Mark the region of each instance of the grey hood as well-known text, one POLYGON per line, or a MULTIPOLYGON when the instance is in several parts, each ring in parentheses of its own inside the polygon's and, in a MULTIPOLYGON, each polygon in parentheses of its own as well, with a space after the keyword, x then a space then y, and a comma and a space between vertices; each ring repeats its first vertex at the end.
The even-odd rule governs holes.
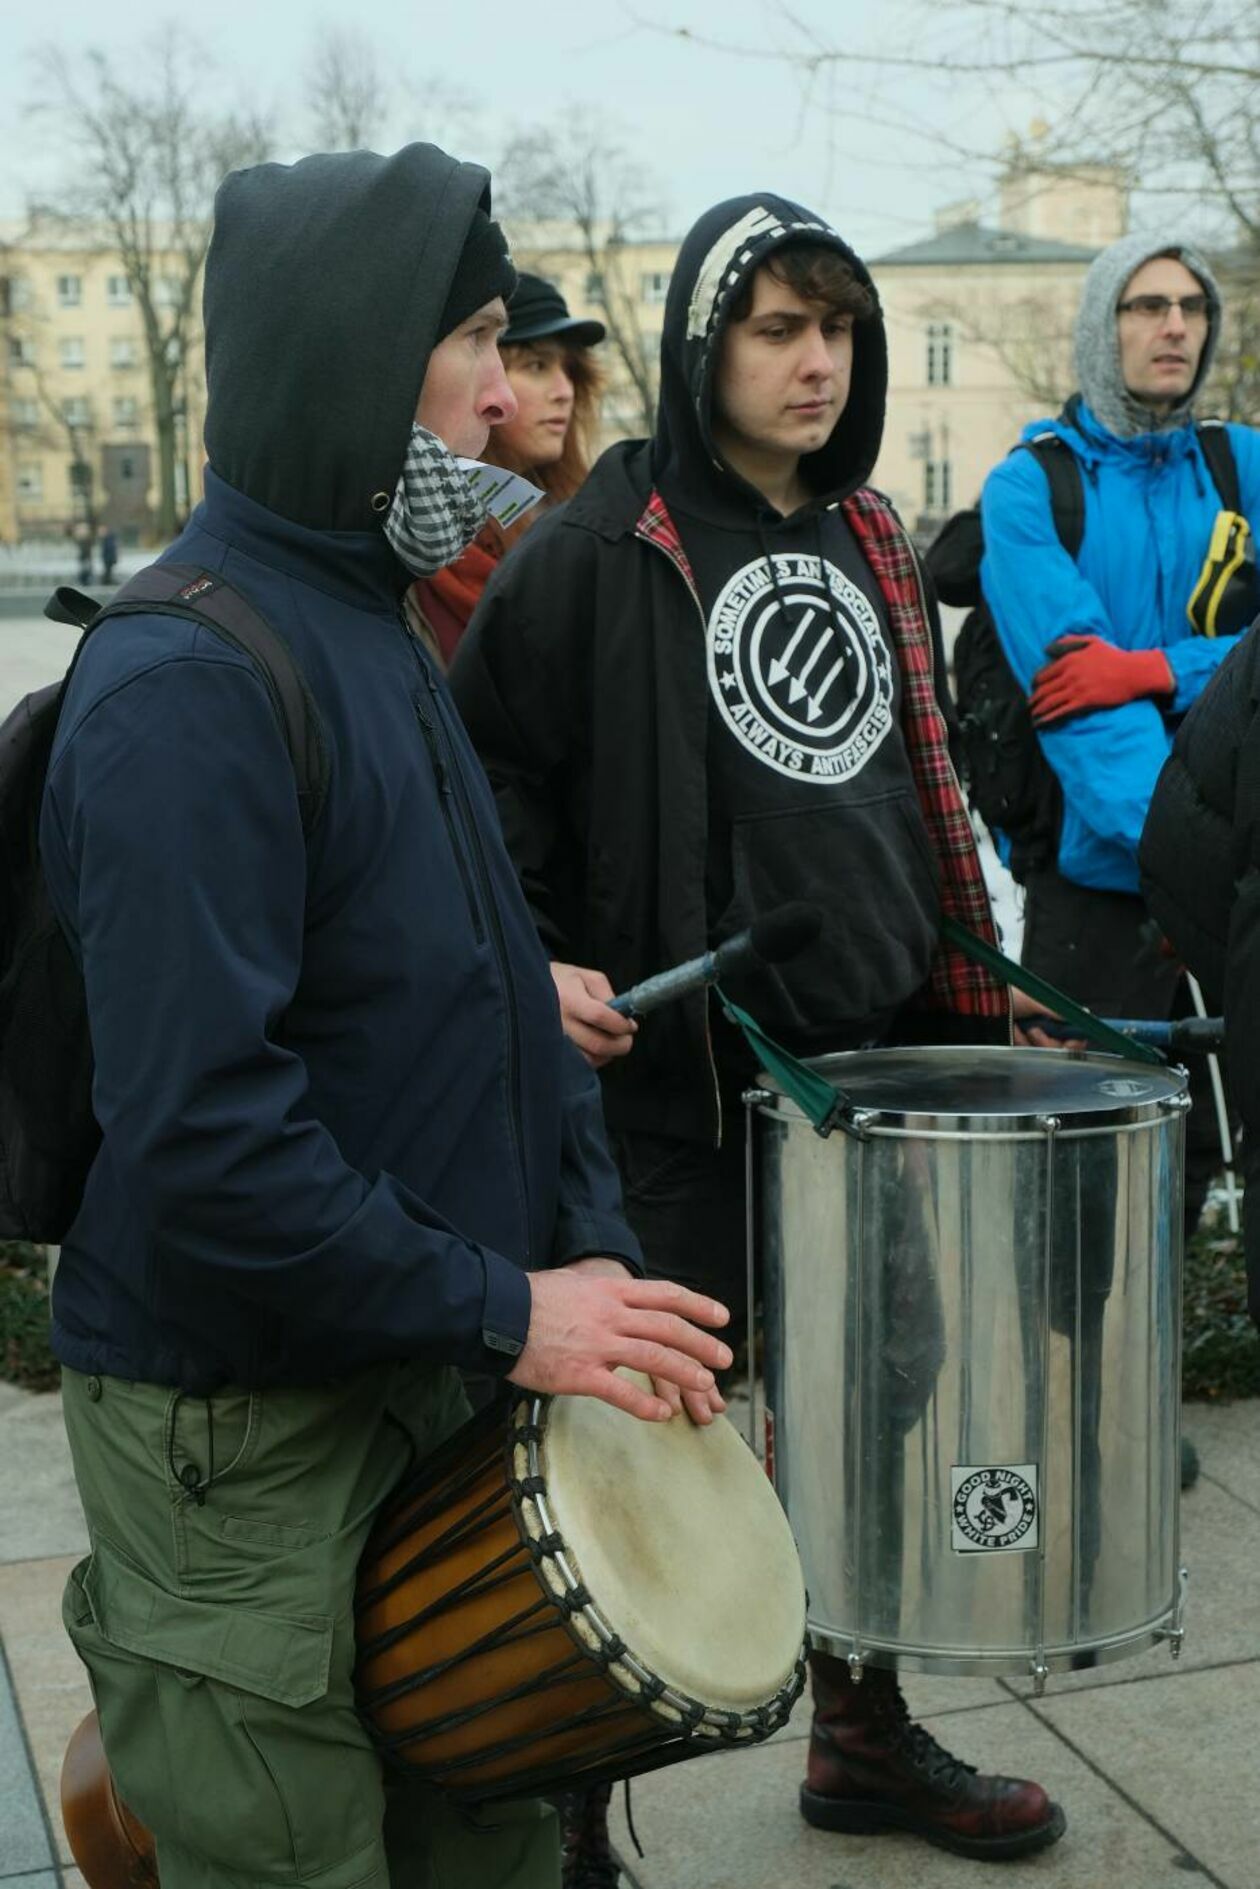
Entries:
POLYGON ((1194 404, 1211 368, 1219 338, 1221 315, 1220 293, 1215 278, 1199 250, 1178 240, 1153 240, 1149 236, 1131 235, 1116 242, 1096 256, 1087 274, 1075 328, 1075 364, 1078 387, 1089 409, 1110 432, 1123 439, 1174 429, 1191 421, 1194 404), (1175 257, 1200 280, 1209 298, 1209 328, 1195 379, 1187 398, 1162 417, 1128 391, 1122 377, 1115 309, 1129 280, 1144 263, 1157 256, 1175 257))

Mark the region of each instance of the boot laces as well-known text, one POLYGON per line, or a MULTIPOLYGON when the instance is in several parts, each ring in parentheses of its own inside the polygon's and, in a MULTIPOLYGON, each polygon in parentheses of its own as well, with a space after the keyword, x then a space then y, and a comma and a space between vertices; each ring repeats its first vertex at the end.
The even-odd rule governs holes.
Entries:
POLYGON ((922 1726, 911 1719, 905 1700, 898 1687, 889 1701, 889 1711, 894 1739, 928 1785, 947 1793, 957 1790, 967 1777, 977 1775, 977 1768, 953 1756, 922 1726))

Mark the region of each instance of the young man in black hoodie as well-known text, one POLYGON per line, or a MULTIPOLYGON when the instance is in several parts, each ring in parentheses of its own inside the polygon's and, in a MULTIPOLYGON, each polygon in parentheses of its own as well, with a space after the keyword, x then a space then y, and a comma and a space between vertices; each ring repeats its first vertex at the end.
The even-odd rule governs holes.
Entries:
MULTIPOLYGON (((743 1252, 742 1093, 756 1065, 700 993, 654 1016, 639 1037, 604 1001, 655 969, 696 956, 785 900, 809 899, 825 913, 819 944, 739 991, 765 1027, 799 1055, 894 1041, 1010 1040, 1008 991, 939 941, 943 913, 993 938, 980 866, 946 744, 939 631, 911 545, 886 502, 865 484, 879 450, 886 391, 886 342, 876 294, 863 264, 818 217, 773 195, 731 199, 703 216, 681 248, 666 308, 657 435, 609 449, 575 500, 538 526, 492 581, 454 667, 453 693, 496 790, 507 841, 552 964, 568 1032, 604 1073, 605 1115, 649 1269, 739 1297, 743 1252)), ((962 1854, 998 1859, 1053 1843, 1064 1816, 1034 1783, 974 1774, 910 1722, 894 1674, 871 1668, 856 1686, 842 1660, 813 1657, 815 1712, 802 1810, 810 1823, 836 1830, 909 1829, 962 1854)), ((609 1881, 601 1806, 590 1800, 569 1833, 568 1883, 609 1881)))
POLYGON ((155 1835, 162 1889, 242 1889, 260 1882, 354 1889, 433 1880, 550 1889, 560 1873, 553 1815, 533 1800, 468 1819, 422 1788, 386 1780, 354 1705, 354 1584, 360 1554, 377 1509, 412 1463, 430 1453, 467 1412, 455 1367, 607 1399, 643 1418, 667 1419, 678 1396, 706 1397, 730 1352, 686 1320, 723 1321, 714 1303, 643 1278, 603 1138, 597 1082, 560 1031, 549 969, 499 835, 491 796, 440 678, 401 616, 405 586, 458 554, 485 518, 453 455, 475 455, 515 406, 495 346, 514 278, 481 169, 416 144, 389 158, 359 152, 237 172, 220 189, 204 290, 209 389, 205 499, 163 561, 195 568, 191 600, 230 585, 286 640, 305 680, 328 775, 323 807, 304 827, 292 762, 265 677, 241 647, 185 616, 138 611, 96 629, 75 670, 58 726, 40 827, 47 886, 86 983, 102 1144, 62 1253, 52 1303, 65 1413, 93 1549, 67 1585, 65 1623, 91 1673, 105 1750, 122 1800, 155 1835), (653 1371, 673 1395, 649 1395, 613 1371, 622 1363, 653 1371))

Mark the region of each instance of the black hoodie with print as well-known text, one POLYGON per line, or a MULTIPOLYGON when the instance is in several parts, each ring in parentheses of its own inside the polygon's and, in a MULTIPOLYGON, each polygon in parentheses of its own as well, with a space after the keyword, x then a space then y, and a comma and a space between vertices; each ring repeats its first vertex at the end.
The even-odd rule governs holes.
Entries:
MULTIPOLYGON (((606 451, 577 498, 539 523, 494 576, 461 648, 451 679, 457 702, 494 784, 509 846, 551 955, 604 970, 616 988, 698 953, 787 898, 814 898, 826 915, 821 941, 780 971, 731 990, 792 1047, 806 1052, 878 1037, 926 979, 937 932, 937 872, 916 800, 899 719, 899 678, 877 587, 838 506, 867 479, 879 448, 886 388, 886 345, 879 311, 855 327, 852 393, 827 445, 801 462, 814 498, 787 520, 720 459, 709 431, 714 371, 732 291, 784 243, 805 239, 834 249, 875 296, 866 269, 836 235, 804 209, 760 194, 721 204, 698 222, 681 249, 666 308, 657 436, 606 451)), ((616 1127, 706 1137, 722 1132, 707 999, 699 995, 647 1020, 631 1055, 604 1072, 605 1112, 616 1127)))
POLYGON ((873 285, 855 254, 799 207, 774 198, 735 199, 708 212, 686 239, 672 283, 663 333, 661 395, 654 452, 655 482, 681 537, 706 620, 705 650, 710 696, 708 763, 709 853, 706 882, 712 936, 720 941, 792 898, 816 902, 825 918, 820 944, 780 969, 743 979, 733 991, 771 1031, 802 1052, 820 1052, 878 1038, 927 975, 940 925, 935 869, 900 726, 900 679, 879 588, 839 506, 870 475, 881 440, 888 366, 880 313, 855 323, 849 400, 825 445, 800 463, 809 501, 786 518, 724 459, 713 437, 714 388, 730 303, 751 274, 787 243, 815 242, 840 254, 875 302, 873 285))

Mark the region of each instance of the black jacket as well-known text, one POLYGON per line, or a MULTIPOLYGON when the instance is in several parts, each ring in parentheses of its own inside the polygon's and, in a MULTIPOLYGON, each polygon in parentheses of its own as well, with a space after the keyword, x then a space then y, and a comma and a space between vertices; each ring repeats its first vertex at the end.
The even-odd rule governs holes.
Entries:
POLYGON ((498 831, 489 790, 443 685, 400 617, 406 573, 383 536, 371 496, 396 480, 425 364, 466 228, 487 191, 485 173, 416 145, 388 160, 361 154, 245 173, 223 186, 207 278, 211 459, 205 500, 168 556, 223 575, 287 638, 314 697, 330 763, 327 804, 304 842, 292 766, 261 676, 242 652, 183 618, 139 614, 106 622, 85 647, 61 716, 45 799, 40 840, 51 897, 85 972, 103 1142, 58 1269, 52 1307, 57 1354, 73 1367, 204 1391, 218 1384, 315 1383, 395 1357, 502 1370, 526 1337, 531 1299, 523 1272, 601 1250, 636 1257, 603 1138, 597 1083, 560 1032, 554 986, 498 831))
POLYGON ((1210 1007, 1224 1004, 1228 1074, 1233 1098, 1244 1126, 1243 1158, 1247 1188, 1246 1241, 1251 1311, 1260 1324, 1260 634, 1246 631, 1180 727, 1154 793, 1138 851, 1142 888, 1151 912, 1192 973, 1203 983, 1210 1007))
MULTIPOLYGON (((741 506, 753 527, 771 531, 783 522, 717 455, 707 426, 717 346, 734 277, 756 267, 775 245, 803 234, 840 252, 864 283, 867 272, 833 233, 796 206, 761 197, 718 206, 689 235, 674 274, 665 317, 660 414, 655 440, 620 444, 604 454, 578 496, 535 526, 493 577, 458 652, 451 679, 457 704, 494 785, 506 839, 545 944, 554 957, 601 969, 618 989, 707 949, 709 681, 706 672, 705 615, 668 528, 655 529, 648 507, 658 489, 714 508, 741 506), (737 272, 721 269, 722 239, 732 228, 748 230, 737 272)), ((706 1139, 722 1132, 722 1105, 709 1035, 709 1001, 699 993, 644 1023, 633 1054, 604 1071, 605 1110, 612 1126, 706 1139)), ((852 395, 826 447, 802 463, 821 507, 835 504, 865 481, 878 451, 887 378, 883 325, 878 313, 857 327, 852 395)))

